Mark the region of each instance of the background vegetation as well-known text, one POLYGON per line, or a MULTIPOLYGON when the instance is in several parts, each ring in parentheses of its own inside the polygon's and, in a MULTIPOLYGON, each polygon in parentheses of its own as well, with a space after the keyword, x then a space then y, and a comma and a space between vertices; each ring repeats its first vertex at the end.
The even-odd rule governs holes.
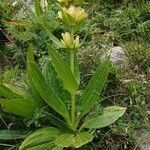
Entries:
MULTIPOLYGON (((81 48, 79 52, 80 64, 82 78, 81 83, 81 88, 85 87, 99 63, 104 53, 113 46, 120 46, 124 48, 129 62, 128 67, 124 69, 117 69, 114 67, 111 71, 107 85, 101 96, 103 100, 102 105, 107 106, 111 104, 124 106, 127 107, 127 111, 125 115, 114 124, 110 126, 97 131, 95 135, 94 141, 81 149, 91 149, 95 150, 99 149, 120 150, 128 149, 133 150, 138 149, 141 139, 138 138, 140 133, 146 138, 149 132, 150 127, 149 123, 150 93, 150 76, 150 43, 150 2, 147 0, 95 0, 91 1, 87 1, 85 7, 90 15, 87 24, 81 31, 80 36, 86 35, 85 43, 81 48)), ((26 53, 28 45, 32 41, 36 54, 37 62, 40 64, 41 68, 44 66, 47 55, 46 46, 50 41, 47 34, 41 27, 39 19, 37 18, 26 8, 26 13, 21 15, 17 15, 20 9, 24 7, 24 3, 22 3, 15 9, 11 6, 11 1, 7 0, 1 0, 0 5, 0 27, 7 36, 4 37, 9 41, 3 41, 3 37, 1 35, 0 52, 0 63, 1 79, 6 82, 10 82, 25 88, 24 81, 26 84, 26 74, 25 70, 26 66, 26 53), (25 21, 20 25, 16 25, 21 20, 25 21)), ((37 110, 32 118, 23 119, 0 111, 0 130, 10 130, 9 134, 6 132, 0 133, 0 149, 18 149, 18 146, 26 134, 33 130, 49 125, 49 120, 47 108, 42 108, 41 110, 37 110), (18 141, 16 137, 22 135, 22 136, 18 141), (12 134, 11 130, 15 130, 16 132, 12 134)), ((55 36, 60 37, 60 33, 65 30, 65 28, 57 17, 58 6, 54 2, 54 0, 48 0, 49 5, 46 19, 49 20, 51 29, 55 36)))

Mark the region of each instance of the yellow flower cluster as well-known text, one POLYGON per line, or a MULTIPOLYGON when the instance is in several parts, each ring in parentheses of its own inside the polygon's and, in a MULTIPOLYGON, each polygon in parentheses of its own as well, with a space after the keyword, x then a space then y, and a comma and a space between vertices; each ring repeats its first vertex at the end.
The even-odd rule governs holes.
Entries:
POLYGON ((74 39, 75 38, 71 35, 69 34, 71 33, 65 32, 67 33, 62 33, 62 37, 61 42, 63 46, 62 48, 68 48, 72 50, 75 48, 78 48, 80 44, 79 43, 79 36, 78 36, 74 39))
POLYGON ((70 6, 68 9, 64 7, 64 8, 61 9, 63 10, 58 12, 59 18, 60 18, 68 25, 73 26, 78 24, 85 20, 85 17, 86 19, 88 15, 87 14, 84 9, 83 9, 80 7, 78 7, 70 6))

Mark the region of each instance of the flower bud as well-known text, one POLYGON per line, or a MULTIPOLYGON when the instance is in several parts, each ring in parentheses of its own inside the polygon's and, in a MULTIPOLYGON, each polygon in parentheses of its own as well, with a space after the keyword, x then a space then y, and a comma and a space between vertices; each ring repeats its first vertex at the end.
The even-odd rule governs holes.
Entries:
POLYGON ((67 33, 62 33, 62 37, 61 42, 63 46, 62 48, 68 48, 72 50, 72 49, 77 48, 80 46, 79 41, 79 36, 78 36, 74 39, 75 38, 71 35, 69 34, 71 33, 65 32, 67 33))

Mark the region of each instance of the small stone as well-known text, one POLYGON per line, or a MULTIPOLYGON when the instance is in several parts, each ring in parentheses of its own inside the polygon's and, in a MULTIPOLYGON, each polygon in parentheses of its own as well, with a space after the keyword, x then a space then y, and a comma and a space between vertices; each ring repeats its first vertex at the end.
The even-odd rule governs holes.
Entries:
POLYGON ((128 60, 126 56, 125 51, 122 47, 118 46, 116 46, 112 48, 109 53, 110 53, 110 59, 113 65, 118 68, 123 68, 128 66, 128 60))

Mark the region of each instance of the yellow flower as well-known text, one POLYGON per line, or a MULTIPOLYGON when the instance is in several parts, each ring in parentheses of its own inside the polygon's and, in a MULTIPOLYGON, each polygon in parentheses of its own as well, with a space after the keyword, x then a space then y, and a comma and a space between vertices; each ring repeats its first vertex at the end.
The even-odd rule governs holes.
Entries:
POLYGON ((71 49, 78 48, 80 46, 79 41, 79 36, 78 36, 74 39, 73 35, 72 37, 70 33, 66 32, 67 33, 62 33, 62 37, 61 42, 63 46, 62 48, 67 48, 71 49))
POLYGON ((70 26, 74 26, 80 23, 85 20, 85 17, 86 19, 88 15, 87 14, 84 9, 80 8, 82 7, 77 7, 71 6, 67 9, 68 8, 62 8, 62 11, 59 11, 58 14, 59 18, 61 18, 66 24, 70 26))

